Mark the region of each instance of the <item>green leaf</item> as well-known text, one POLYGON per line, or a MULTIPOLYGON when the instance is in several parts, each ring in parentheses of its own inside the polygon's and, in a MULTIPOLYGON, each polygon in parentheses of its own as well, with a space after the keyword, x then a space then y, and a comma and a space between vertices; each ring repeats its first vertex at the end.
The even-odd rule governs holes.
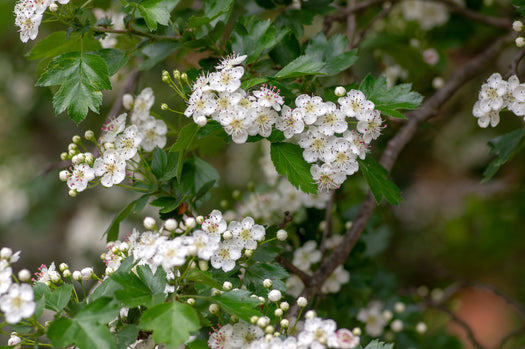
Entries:
POLYGON ((140 278, 151 291, 154 294, 163 294, 165 290, 166 284, 167 284, 166 273, 163 268, 158 268, 154 274, 151 269, 148 265, 138 265, 137 268, 137 272, 140 278))
POLYGON ((209 286, 213 288, 220 289, 222 289, 222 284, 214 279, 211 275, 211 273, 202 271, 197 269, 190 269, 190 270, 186 276, 185 279, 191 281, 209 286))
POLYGON ((73 33, 69 35, 64 31, 59 31, 51 34, 47 37, 36 44, 25 56, 30 60, 55 57, 64 53, 74 51, 96 51, 101 48, 100 42, 91 36, 82 36, 77 33, 73 33))
POLYGON ((325 66, 322 68, 321 72, 328 76, 336 75, 342 71, 347 69, 357 61, 357 49, 345 52, 344 51, 348 45, 348 40, 346 36, 342 34, 334 34, 328 41, 323 32, 320 32, 312 38, 305 50, 305 55, 315 57, 315 61, 321 62, 325 62, 325 66))
POLYGON ((281 70, 274 75, 274 77, 282 79, 295 77, 309 75, 317 75, 322 74, 321 69, 324 67, 325 63, 317 61, 316 62, 314 57, 308 56, 303 55, 294 60, 287 65, 281 70))
POLYGON ((150 205, 163 208, 159 211, 162 213, 168 213, 178 208, 184 200, 185 200, 186 196, 180 196, 179 198, 166 196, 164 196, 150 202, 150 205))
POLYGON ((200 127, 194 123, 189 123, 181 129, 178 136, 176 141, 170 149, 170 152, 186 151, 193 140, 195 136, 200 129, 200 127))
POLYGON ((53 104, 58 115, 67 109, 69 115, 76 123, 80 123, 86 116, 89 109, 98 114, 98 109, 102 102, 102 95, 101 90, 105 89, 110 90, 111 86, 109 79, 108 67, 104 59, 96 54, 89 54, 78 52, 71 52, 55 57, 49 64, 45 71, 37 82, 37 86, 47 86, 60 85, 60 87, 53 97, 53 104))
POLYGON ((71 344, 75 344, 81 349, 96 348, 107 349, 111 349, 115 348, 115 340, 106 324, 118 315, 120 307, 110 298, 100 298, 87 304, 82 304, 80 311, 70 318, 61 317, 53 321, 50 325, 47 334, 51 342, 54 347, 64 347, 71 344))
POLYGON ((73 285, 65 283, 56 289, 46 297, 46 307, 58 313, 60 313, 65 306, 69 303, 73 289, 73 285))
POLYGON ((170 13, 163 2, 163 0, 147 0, 141 2, 138 6, 139 11, 142 16, 146 22, 146 24, 151 31, 157 30, 157 24, 168 25, 170 20, 170 13))
POLYGON ((154 175, 161 181, 166 181, 176 177, 179 170, 179 158, 180 154, 171 152, 167 153, 162 149, 156 147, 153 152, 151 165, 151 169, 154 175))
POLYGON ((496 174, 501 166, 514 157, 525 145, 525 129, 519 129, 495 138, 489 141, 490 153, 497 156, 489 165, 483 174, 483 182, 486 182, 496 174))
POLYGON ((106 242, 114 241, 118 239, 119 230, 119 226, 122 221, 131 213, 136 204, 139 199, 133 201, 120 211, 118 215, 114 218, 107 230, 106 230, 103 235, 107 235, 106 242))
POLYGON ((279 174, 287 176, 290 183, 304 192, 313 194, 317 193, 317 188, 311 176, 310 169, 310 164, 307 163, 302 156, 303 150, 297 145, 289 143, 271 143, 271 158, 276 170, 279 174))
POLYGON ((401 201, 400 190, 393 182, 388 179, 388 171, 379 163, 370 157, 367 157, 363 160, 357 159, 361 170, 372 192, 377 203, 381 201, 382 195, 391 204, 396 205, 401 201))
POLYGON ((394 344, 393 343, 389 343, 387 344, 383 342, 379 342, 378 340, 374 340, 370 342, 364 349, 392 349, 394 348, 394 344))
POLYGON ((232 44, 232 50, 236 52, 242 53, 247 55, 246 63, 252 63, 269 51, 279 43, 290 30, 287 28, 278 28, 269 20, 262 21, 254 16, 252 16, 247 19, 245 23, 237 23, 231 36, 232 44))
POLYGON ((210 164, 204 160, 196 156, 193 156, 184 163, 181 182, 184 188, 192 194, 195 195, 204 187, 211 181, 219 182, 220 176, 217 170, 210 164))
POLYGON ((158 41, 150 44, 146 46, 141 50, 143 54, 148 57, 139 67, 139 70, 144 71, 152 69, 154 66, 165 59, 181 47, 183 43, 171 41, 158 41))
POLYGON ((116 348, 119 349, 127 349, 130 344, 134 343, 137 339, 139 333, 139 329, 137 325, 129 324, 127 324, 127 325, 117 332, 116 337, 115 335, 116 343, 116 348))
POLYGON ((406 118, 396 110, 403 109, 412 110, 417 109, 423 100, 423 96, 416 92, 411 91, 411 84, 402 84, 395 86, 388 90, 387 91, 386 77, 380 77, 376 80, 369 74, 362 82, 359 88, 367 97, 370 100, 375 104, 375 108, 382 111, 383 114, 398 118, 406 118))
POLYGON ((260 305, 260 299, 251 297, 251 292, 244 290, 239 289, 223 293, 219 295, 211 297, 213 302, 217 303, 220 307, 231 315, 235 315, 244 320, 248 322, 252 316, 261 316, 260 312, 254 309, 256 306, 260 305))
POLYGON ((282 280, 290 276, 290 274, 281 266, 277 264, 263 263, 257 263, 252 265, 247 268, 245 274, 245 278, 246 282, 251 283, 259 295, 264 291, 263 280, 268 279, 273 280, 273 289, 277 289, 282 291, 286 291, 286 285, 282 280))
POLYGON ((158 343, 163 343, 170 347, 174 347, 185 342, 189 338, 191 334, 197 331, 201 328, 198 315, 194 309, 188 305, 174 301, 172 302, 159 304, 145 311, 141 318, 139 327, 143 330, 152 331, 154 340, 158 343))
POLYGON ((118 72, 118 70, 128 62, 129 56, 124 52, 116 49, 106 48, 100 50, 95 53, 102 57, 106 62, 108 69, 109 76, 111 76, 118 72))

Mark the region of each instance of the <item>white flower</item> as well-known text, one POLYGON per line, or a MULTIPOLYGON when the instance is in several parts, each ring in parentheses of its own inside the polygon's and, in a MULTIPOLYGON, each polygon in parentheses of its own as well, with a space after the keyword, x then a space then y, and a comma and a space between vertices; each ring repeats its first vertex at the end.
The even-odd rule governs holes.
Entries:
POLYGON ((278 302, 282 297, 282 295, 280 291, 278 290, 271 290, 268 294, 268 299, 273 302, 278 302))
POLYGON ((317 118, 322 115, 326 113, 327 107, 320 97, 316 96, 311 97, 307 95, 303 94, 296 98, 295 102, 297 109, 303 110, 304 120, 305 124, 310 125, 316 122, 317 118))
POLYGON ((447 8, 443 4, 437 3, 432 3, 420 0, 413 0, 409 1, 404 1, 401 3, 402 13, 406 20, 414 20, 418 22, 422 29, 428 30, 436 26, 442 25, 448 21, 449 16, 447 8))
POLYGON ((357 316, 357 319, 362 322, 366 323, 365 331, 372 337, 376 337, 382 334, 385 325, 387 322, 382 315, 381 311, 383 306, 382 302, 378 301, 373 301, 368 304, 367 308, 361 308, 357 316))
POLYGON ((143 150, 147 152, 152 152, 155 147, 163 148, 166 144, 167 138, 166 140, 167 127, 164 121, 157 119, 150 115, 139 128, 141 134, 143 138, 140 145, 143 150))
POLYGON ((330 164, 325 163, 321 166, 314 164, 310 169, 313 180, 317 183, 319 191, 326 191, 334 189, 338 189, 342 183, 346 180, 346 176, 344 172, 338 170, 330 164))
POLYGON ((91 278, 93 274, 93 268, 91 267, 88 267, 84 268, 80 271, 81 275, 81 277, 83 280, 87 280, 91 279, 91 278))
POLYGON ((292 110, 292 109, 285 105, 282 109, 281 117, 277 119, 276 127, 278 130, 283 131, 285 138, 289 139, 295 134, 303 132, 304 128, 304 122, 303 120, 304 116, 303 111, 296 109, 292 110))
POLYGON ((130 159, 136 155, 138 147, 140 146, 142 139, 142 135, 140 134, 136 125, 131 125, 125 129, 123 133, 118 136, 115 141, 116 150, 119 152, 119 156, 126 160, 130 159))
POLYGON ((70 189, 75 189, 78 193, 86 189, 89 181, 93 180, 95 177, 95 170, 85 163, 81 163, 74 166, 74 167, 67 179, 67 184, 70 189))
POLYGON ((211 334, 208 340, 208 345, 210 349, 220 349, 233 348, 231 343, 233 335, 233 327, 231 324, 227 324, 211 334))
POLYGON ((223 70, 231 69, 232 68, 237 65, 241 64, 247 57, 247 55, 241 55, 234 53, 231 54, 221 59, 221 63, 216 66, 216 69, 223 70))
POLYGON ((258 102, 259 106, 266 107, 270 107, 277 111, 280 111, 284 101, 282 97, 279 93, 280 91, 275 88, 276 87, 267 88, 265 84, 261 89, 252 92, 254 96, 258 98, 258 102))
POLYGON ((321 160, 326 161, 323 154, 325 153, 329 143, 329 139, 325 134, 321 133, 317 127, 313 126, 308 129, 307 133, 301 133, 300 139, 298 143, 301 148, 305 149, 303 152, 303 158, 309 163, 316 162, 317 160, 321 160))
POLYGON ((488 112, 491 110, 495 110, 500 111, 504 106, 504 97, 507 92, 508 85, 506 81, 504 81, 499 73, 493 73, 488 79, 486 83, 482 85, 480 93, 479 92, 480 107, 483 111, 488 112))
POLYGON ((353 153, 361 159, 365 159, 367 150, 367 145, 364 141, 363 136, 355 130, 350 130, 352 131, 347 131, 343 133, 343 138, 349 141, 350 143, 350 148, 353 153))
POLYGON ((232 233, 234 238, 238 239, 243 243, 243 247, 247 249, 257 249, 257 241, 263 240, 265 236, 265 228, 261 225, 255 224, 253 217, 246 217, 240 222, 234 221, 230 222, 228 228, 232 233))
POLYGON ((339 265, 326 280, 321 289, 322 293, 336 293, 340 291, 341 285, 346 283, 350 280, 350 276, 349 272, 344 269, 342 265, 339 265))
POLYGON ((254 135, 259 134, 263 137, 268 137, 272 134, 273 126, 276 123, 278 116, 277 112, 271 108, 258 105, 248 110, 248 115, 252 122, 249 130, 248 131, 250 135, 254 135))
POLYGON ((221 124, 228 135, 231 135, 233 142, 240 144, 245 143, 248 137, 248 131, 252 126, 252 120, 248 116, 242 109, 241 107, 233 107, 226 112, 222 114, 220 121, 221 124))
POLYGON ((351 175, 356 172, 360 168, 356 160, 356 155, 350 148, 350 142, 343 138, 339 138, 331 143, 330 149, 333 159, 331 163, 332 167, 343 172, 347 175, 351 175))
POLYGON ((210 235, 205 232, 201 230, 197 230, 193 232, 193 242, 192 246, 194 246, 197 250, 197 255, 199 259, 205 260, 209 260, 214 253, 218 250, 219 246, 219 242, 217 239, 213 239, 210 235))
POLYGON ((250 325, 243 322, 239 322, 233 325, 232 346, 229 348, 244 348, 251 343, 263 337, 264 333, 262 329, 255 325, 250 325))
POLYGON ((208 217, 207 216, 202 225, 202 230, 208 234, 212 240, 220 241, 221 234, 226 231, 227 225, 226 221, 223 219, 222 214, 219 210, 213 210, 208 217))
POLYGON ((322 256, 321 250, 316 250, 317 246, 315 241, 311 240, 311 241, 306 242, 303 246, 298 248, 294 253, 293 264, 300 269, 304 271, 309 270, 310 266, 320 261, 322 256))
POLYGON ((15 334, 11 334, 11 335, 8 341, 8 346, 14 346, 21 343, 21 338, 19 337, 15 334))
POLYGON ((125 126, 127 114, 125 113, 115 118, 108 123, 102 126, 103 135, 100 138, 99 144, 103 144, 109 142, 114 142, 118 134, 125 130, 125 126))
POLYGON ((478 117, 478 125, 483 128, 486 128, 489 124, 493 127, 497 126, 499 124, 500 118, 499 111, 495 110, 491 110, 487 112, 482 109, 480 105, 480 101, 477 101, 474 105, 473 110, 473 114, 477 119, 478 117))
POLYGON ((360 337, 359 336, 355 336, 351 331, 345 328, 342 328, 338 330, 337 329, 336 334, 338 342, 338 348, 345 349, 350 349, 355 348, 359 345, 360 341, 360 337))
MULTIPOLYGON (((236 105, 240 102, 243 97, 243 92, 228 93, 230 92, 220 92, 216 100, 216 107, 215 112, 211 115, 213 119, 220 122, 223 116, 232 110, 232 107, 236 105)), ((244 92, 243 90, 238 90, 244 92)))
POLYGON ((148 87, 143 89, 139 95, 135 99, 131 116, 131 120, 133 124, 138 124, 140 123, 149 116, 149 112, 154 103, 155 99, 153 90, 148 87))
POLYGON ((525 114, 525 84, 519 84, 512 89, 511 94, 512 98, 510 104, 509 102, 508 109, 510 110, 515 114, 519 116, 524 116, 525 114))
POLYGON ((24 16, 17 17, 15 24, 20 27, 20 39, 24 44, 30 39, 35 40, 38 34, 38 30, 42 19, 42 13, 35 12, 31 14, 24 16))
POLYGON ((324 348, 325 346, 331 348, 338 346, 338 339, 335 332, 337 328, 335 321, 331 319, 326 319, 324 320, 318 317, 306 319, 303 330, 297 335, 298 340, 302 345, 309 346, 312 348, 324 348))
POLYGON ((6 322, 12 324, 20 322, 21 319, 28 318, 33 315, 36 306, 34 300, 33 288, 28 284, 25 283, 21 284, 12 284, 8 292, 0 297, 0 310, 4 311, 6 322))
POLYGON ((176 239, 164 241, 158 245, 157 252, 153 258, 153 262, 158 265, 162 265, 163 269, 166 271, 168 271, 175 266, 181 266, 186 262, 186 258, 188 254, 188 248, 181 243, 181 239, 176 238, 176 239))
POLYGON ((101 184, 106 187, 110 187, 115 184, 119 184, 125 179, 125 175, 126 163, 124 159, 120 157, 119 153, 115 150, 109 150, 104 153, 102 158, 98 158, 95 160, 94 167, 95 174, 101 178, 101 184))
POLYGON ((42 264, 39 268, 39 272, 36 273, 37 278, 36 282, 46 283, 46 284, 50 282, 56 282, 61 279, 60 278, 60 274, 56 271, 56 267, 54 262, 52 262, 48 269, 47 266, 42 264))
POLYGON ((241 85, 241 79, 244 74, 244 67, 234 67, 230 69, 227 69, 212 73, 209 76, 209 84, 212 89, 218 92, 226 91, 231 93, 237 90, 241 85))
POLYGON ((364 93, 358 90, 350 90, 345 97, 338 98, 338 102, 341 106, 341 110, 346 116, 358 118, 356 119, 360 120, 364 118, 367 114, 373 111, 375 106, 374 103, 366 99, 364 93))
POLYGON ((204 92, 200 90, 195 90, 190 97, 188 103, 188 107, 185 109, 184 114, 185 116, 189 117, 193 116, 193 118, 196 123, 199 118, 209 116, 213 114, 217 108, 217 103, 215 98, 215 94, 210 92, 204 92))
POLYGON ((0 295, 4 293, 8 290, 12 283, 12 277, 11 279, 12 272, 12 268, 10 267, 5 267, 1 269, 0 270, 0 295))
POLYGON ((235 239, 230 240, 224 241, 219 244, 219 249, 211 258, 211 263, 213 267, 217 269, 222 268, 225 273, 231 270, 235 267, 235 261, 241 257, 242 245, 235 239))
POLYGON ((378 138, 380 134, 382 128, 381 126, 382 120, 380 116, 380 111, 374 110, 372 113, 368 114, 368 117, 359 121, 357 125, 357 129, 362 135, 363 133, 363 138, 364 142, 368 144, 374 139, 374 140, 378 138))
POLYGON ((320 132, 327 136, 331 136, 335 133, 341 133, 345 132, 348 128, 348 124, 346 121, 346 115, 332 102, 326 102, 326 113, 318 117, 314 125, 318 126, 320 132))

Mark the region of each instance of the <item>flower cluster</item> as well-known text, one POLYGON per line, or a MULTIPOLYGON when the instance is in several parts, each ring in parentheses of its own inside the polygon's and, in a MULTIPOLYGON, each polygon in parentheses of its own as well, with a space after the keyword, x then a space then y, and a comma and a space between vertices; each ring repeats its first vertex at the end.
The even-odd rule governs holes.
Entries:
MULTIPOLYGON (((148 264, 153 271, 161 267, 173 278, 173 269, 185 265, 189 256, 195 256, 202 261, 210 261, 212 266, 217 269, 221 269, 226 272, 234 268, 238 259, 242 256, 244 250, 252 250, 256 248, 258 241, 264 240, 266 232, 264 227, 254 223, 253 218, 247 217, 240 221, 232 221, 228 224, 224 219, 221 212, 217 210, 213 210, 208 217, 199 217, 200 227, 196 229, 197 223, 195 219, 191 217, 178 224, 174 219, 167 220, 165 226, 158 231, 147 231, 141 234, 136 230, 123 241, 116 240, 108 245, 108 252, 104 254, 103 260, 107 267, 106 274, 110 274, 117 269, 124 258, 131 256, 140 264, 148 264), (171 238, 176 233, 182 234, 171 238)), ((144 224, 149 228, 154 228, 156 224, 144 224)))
MULTIPOLYGON (((37 37, 39 28, 44 12, 49 8, 56 11, 57 6, 54 0, 20 0, 16 3, 14 11, 16 16, 15 23, 19 28, 20 36, 21 41, 25 43, 30 39, 33 40, 37 37)), ((69 3, 69 0, 56 0, 61 4, 65 4, 69 3)))
MULTIPOLYGON (((108 187, 121 183, 126 177, 128 171, 135 173, 141 169, 136 164, 141 160, 137 155, 139 148, 146 152, 151 152, 156 147, 164 147, 166 143, 167 126, 164 122, 150 115, 150 110, 154 102, 154 96, 151 88, 146 88, 134 99, 129 95, 124 96, 124 105, 131 109, 131 125, 126 126, 127 114, 122 114, 102 126, 102 134, 97 144, 100 156, 96 157, 85 149, 79 136, 73 137, 74 143, 69 145, 69 152, 62 155, 64 159, 71 159, 73 165, 69 170, 65 170, 60 173, 61 180, 65 181, 71 190, 69 195, 73 195, 86 189, 90 181, 99 180, 103 186, 108 187), (85 152, 81 152, 78 147, 82 147, 85 152)), ((85 136, 86 140, 95 141, 92 131, 87 131, 85 136)))
POLYGON ((311 170, 312 177, 317 182, 320 192, 338 188, 347 178, 358 170, 357 156, 364 160, 369 143, 380 135, 382 120, 372 101, 367 100, 363 92, 351 89, 348 93, 340 86, 338 104, 323 101, 321 97, 302 94, 296 97, 294 109, 284 104, 284 99, 275 88, 263 85, 260 89, 248 92, 240 88, 244 70, 240 65, 247 56, 232 55, 223 59, 215 72, 199 77, 192 86, 192 93, 188 101, 188 105, 184 113, 188 117, 193 117, 194 122, 200 126, 206 125, 209 118, 220 123, 227 134, 231 136, 235 143, 246 143, 248 136, 258 135, 269 138, 274 128, 282 132, 286 140, 298 135, 298 144, 304 149, 303 156, 308 163, 312 163, 311 170), (348 129, 348 122, 355 122, 358 126, 353 130, 348 129))
POLYGON ((11 264, 19 261, 20 251, 13 254, 9 248, 4 247, 0 251, 0 309, 5 317, 5 321, 11 324, 15 324, 21 321, 22 319, 31 317, 35 311, 36 305, 34 301, 34 295, 32 287, 27 282, 30 278, 30 274, 28 270, 24 269, 19 272, 19 281, 24 281, 21 283, 14 283, 12 277, 12 269, 11 264))
POLYGON ((513 75, 507 81, 503 80, 499 73, 494 73, 488 79, 486 83, 482 85, 478 100, 474 105, 473 110, 473 114, 478 120, 479 127, 486 128, 489 124, 493 127, 497 126, 500 120, 499 112, 506 108, 518 116, 525 116, 525 84, 519 82, 518 76, 513 75))

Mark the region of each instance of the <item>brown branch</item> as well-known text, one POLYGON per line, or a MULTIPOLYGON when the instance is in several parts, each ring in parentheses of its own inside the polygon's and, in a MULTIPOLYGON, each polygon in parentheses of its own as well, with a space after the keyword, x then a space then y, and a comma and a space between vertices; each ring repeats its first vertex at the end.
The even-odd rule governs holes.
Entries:
POLYGON ((275 259, 275 260, 293 274, 297 275, 302 281, 305 285, 308 283, 311 278, 311 275, 310 275, 296 267, 294 264, 283 256, 282 255, 278 255, 275 259))
POLYGON ((293 218, 290 213, 289 211, 285 211, 284 214, 283 220, 278 225, 278 226, 281 230, 283 228, 289 223, 293 220, 293 218))
POLYGON ((383 18, 389 13, 392 8, 392 3, 390 2, 385 2, 382 10, 374 16, 358 34, 352 45, 353 47, 357 47, 359 44, 363 39, 367 31, 372 27, 374 23, 383 18))
MULTIPOLYGON (((503 47, 512 41, 513 34, 508 34, 496 40, 484 51, 479 54, 458 70, 448 79, 445 85, 424 102, 419 109, 408 114, 408 121, 396 135, 389 141, 380 161, 387 171, 391 170, 400 152, 414 136, 418 126, 422 122, 435 115, 441 107, 462 85, 475 76, 489 63, 493 60, 503 47)), ((320 266, 315 272, 313 276, 305 286, 302 295, 309 300, 316 296, 320 285, 322 285, 337 266, 343 264, 352 250, 365 228, 377 205, 373 196, 369 191, 357 214, 352 226, 345 234, 341 243, 330 256, 323 260, 320 266)), ((297 312, 297 308, 293 308, 289 311, 293 314, 297 312)))
MULTIPOLYGON (((346 35, 348 39, 348 44, 347 49, 352 49, 353 45, 355 30, 356 32, 357 26, 355 12, 349 12, 346 18, 346 24, 347 22, 346 31, 346 35)), ((347 7, 352 7, 356 4, 356 0, 349 0, 347 4, 347 7)))
POLYGON ((510 76, 514 75, 518 75, 517 69, 520 62, 523 58, 525 55, 525 47, 523 47, 516 56, 513 60, 509 65, 509 72, 505 75, 504 79, 508 79, 510 76))

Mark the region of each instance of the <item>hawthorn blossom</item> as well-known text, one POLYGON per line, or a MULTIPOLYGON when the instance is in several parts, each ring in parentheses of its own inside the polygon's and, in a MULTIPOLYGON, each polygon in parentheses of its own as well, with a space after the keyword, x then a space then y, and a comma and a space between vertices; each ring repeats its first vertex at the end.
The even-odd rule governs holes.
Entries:
POLYGON ((361 308, 356 318, 361 322, 366 323, 365 331, 371 336, 375 337, 380 336, 382 332, 388 321, 382 316, 383 303, 379 301, 371 301, 366 308, 361 308))
POLYGON ((247 57, 247 55, 242 55, 234 53, 222 58, 220 64, 216 65, 216 69, 223 70, 227 70, 232 68, 244 62, 244 61, 247 57))
POLYGON ((241 79, 244 74, 244 67, 234 67, 230 69, 226 69, 216 72, 209 74, 209 84, 212 89, 218 92, 226 91, 231 93, 238 89, 241 85, 241 79))
POLYGON ((125 128, 127 114, 123 113, 109 122, 109 123, 103 125, 102 128, 103 133, 100 139, 100 143, 103 144, 109 142, 114 142, 118 134, 120 134, 125 128))
POLYGON ((491 110, 495 110, 500 111, 504 106, 504 96, 506 95, 508 86, 507 82, 503 80, 499 73, 494 73, 488 78, 486 83, 482 85, 479 95, 480 107, 483 111, 488 112, 491 110))
POLYGON ((221 268, 225 272, 232 270, 235 266, 235 261, 241 257, 242 245, 237 239, 233 239, 229 240, 223 241, 220 242, 218 251, 212 256, 210 260, 213 267, 217 269, 221 268))
POLYGON ((75 189, 78 193, 86 189, 89 182, 95 178, 95 170, 85 163, 81 163, 74 166, 67 180, 67 184, 70 189, 75 189))
POLYGON ((257 103, 262 107, 271 107, 276 111, 280 111, 284 101, 282 97, 279 93, 280 91, 273 87, 269 88, 263 84, 261 89, 252 92, 255 97, 257 97, 257 103))
POLYGON ((110 187, 114 185, 122 182, 125 178, 126 174, 125 170, 126 168, 126 164, 125 159, 120 156, 120 153, 115 150, 107 150, 103 155, 103 157, 96 159, 93 168, 96 176, 102 177, 101 180, 101 184, 106 187, 110 187))
POLYGON ((263 107, 258 105, 248 110, 248 116, 252 121, 251 125, 248 131, 250 135, 254 135, 258 134, 264 137, 268 137, 272 134, 273 126, 276 122, 278 118, 278 115, 276 111, 268 107, 263 107))
POLYGON ((338 339, 336 333, 337 326, 335 321, 331 319, 322 319, 318 317, 310 319, 306 319, 304 325, 303 329, 297 336, 299 343, 305 346, 313 348, 322 348, 326 347, 333 348, 338 347, 338 339))
POLYGON ((314 164, 310 169, 313 180, 317 183, 319 191, 326 191, 336 189, 338 189, 343 182, 345 181, 346 177, 345 173, 338 170, 330 164, 325 163, 321 166, 314 164))
POLYGON ((312 163, 318 160, 326 161, 325 155, 324 155, 327 150, 328 146, 330 142, 328 137, 325 136, 325 134, 321 133, 317 127, 311 126, 306 133, 301 134, 299 142, 299 146, 304 149, 303 153, 303 157, 308 163, 312 163))
POLYGON ((339 138, 330 144, 330 152, 334 158, 331 162, 332 167, 343 172, 348 176, 356 172, 360 168, 356 160, 356 155, 351 149, 349 141, 343 138, 339 138))
POLYGON ((240 107, 234 107, 227 112, 222 115, 220 122, 224 129, 227 134, 231 136, 234 142, 240 144, 245 143, 248 137, 248 131, 252 125, 252 121, 247 114, 242 111, 240 107))
POLYGON ((360 120, 366 117, 367 113, 372 112, 375 106, 374 103, 366 99, 364 93, 358 90, 350 90, 346 97, 342 97, 338 99, 338 103, 341 105, 341 109, 344 114, 349 117, 354 117, 360 120))
POLYGON ((326 280, 320 290, 324 293, 336 293, 340 291, 341 285, 349 282, 350 276, 349 272, 344 269, 342 265, 339 265, 330 275, 326 280))
POLYGON ((12 268, 8 266, 5 267, 0 269, 0 295, 4 293, 8 290, 12 283, 12 277, 11 279, 12 272, 12 268))
POLYGON ((131 114, 131 119, 133 124, 138 124, 145 120, 149 116, 149 112, 153 105, 155 100, 154 92, 150 87, 146 87, 148 88, 143 89, 140 94, 136 97, 134 101, 133 110, 131 114))
POLYGON ((150 115, 139 128, 139 130, 142 136, 142 141, 140 142, 140 146, 144 151, 149 152, 153 151, 155 147, 164 148, 167 140, 166 136, 167 132, 167 127, 164 121, 157 119, 150 115))
POLYGON ((226 231, 227 227, 227 223, 223 218, 222 213, 218 210, 213 210, 207 218, 204 221, 201 226, 202 230, 207 233, 210 238, 218 242, 220 242, 221 234, 226 231))
POLYGON ((341 133, 345 132, 348 128, 348 124, 346 121, 346 115, 339 109, 335 103, 331 102, 326 102, 326 113, 318 117, 314 125, 318 127, 320 132, 327 136, 331 136, 335 133, 341 133))
POLYGON ((304 115, 302 111, 297 109, 293 110, 285 105, 282 109, 281 117, 277 119, 276 128, 283 132, 286 139, 290 138, 295 134, 303 132, 304 128, 304 120, 303 122, 304 115))
POLYGON ((315 96, 311 97, 305 94, 301 94, 296 98, 295 102, 297 109, 302 110, 304 116, 304 120, 305 124, 310 125, 316 122, 317 118, 322 115, 326 113, 327 109, 326 104, 322 101, 321 97, 315 96))
POLYGON ((4 295, 0 296, 0 310, 4 313, 6 322, 12 324, 18 323, 24 318, 28 318, 32 316, 36 307, 34 300, 34 295, 32 287, 28 284, 25 283, 21 284, 12 284, 9 289, 4 295))
POLYGON ((139 131, 137 125, 131 125, 124 130, 120 135, 118 135, 115 141, 115 145, 120 157, 126 160, 133 158, 136 154, 139 146, 140 146, 143 136, 139 131))
POLYGON ((379 136, 382 128, 381 126, 382 120, 380 116, 380 111, 376 110, 372 112, 366 114, 367 116, 359 121, 357 125, 357 130, 363 135, 363 139, 366 144, 368 144, 373 140, 377 139, 379 136))
POLYGON ((304 271, 309 270, 310 266, 320 261, 322 256, 321 250, 317 250, 317 245, 315 241, 311 240, 295 250, 293 260, 293 264, 300 269, 304 271))
POLYGON ((230 222, 228 228, 232 233, 234 238, 239 239, 242 243, 244 248, 253 250, 257 248, 257 241, 263 240, 265 235, 265 228, 261 225, 255 224, 254 219, 250 217, 246 217, 240 222, 234 221, 230 222))

